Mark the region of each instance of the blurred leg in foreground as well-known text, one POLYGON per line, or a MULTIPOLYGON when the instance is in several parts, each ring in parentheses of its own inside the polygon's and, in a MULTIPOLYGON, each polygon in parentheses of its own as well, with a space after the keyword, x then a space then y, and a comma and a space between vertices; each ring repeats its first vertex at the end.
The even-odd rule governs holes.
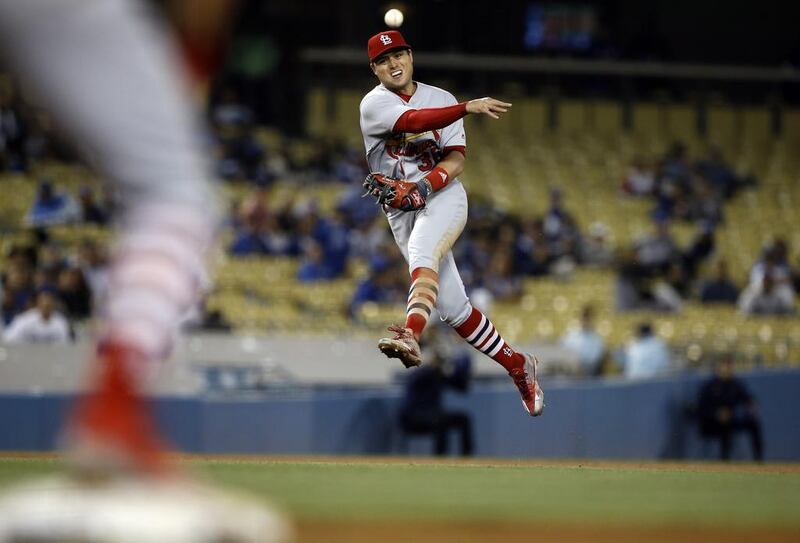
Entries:
MULTIPOLYGON (((183 71, 167 33, 140 2, 121 0, 0 0, 0 47, 23 82, 52 113, 66 135, 75 141, 102 174, 114 183, 121 209, 108 298, 102 302, 95 377, 90 389, 75 409, 66 432, 67 447, 77 474, 104 475, 127 473, 141 477, 143 488, 158 489, 171 470, 161 454, 162 449, 148 406, 141 396, 146 379, 171 350, 181 315, 192 305, 206 280, 205 254, 213 241, 218 213, 201 141, 202 132, 182 76, 183 71)), ((279 540, 263 534, 261 540, 279 540)))
POLYGON ((94 388, 79 407, 69 433, 76 446, 93 444, 108 451, 115 448, 142 469, 157 469, 157 444, 144 407, 137 394, 153 365, 168 355, 180 317, 195 299, 204 276, 203 256, 211 242, 216 220, 216 204, 200 145, 201 132, 180 76, 182 72, 166 36, 138 3, 120 0, 71 2, 44 0, 2 1, 0 28, 10 60, 24 82, 36 93, 34 98, 50 109, 62 128, 114 184, 123 215, 118 218, 118 238, 112 261, 109 295, 100 308, 99 374, 94 388))

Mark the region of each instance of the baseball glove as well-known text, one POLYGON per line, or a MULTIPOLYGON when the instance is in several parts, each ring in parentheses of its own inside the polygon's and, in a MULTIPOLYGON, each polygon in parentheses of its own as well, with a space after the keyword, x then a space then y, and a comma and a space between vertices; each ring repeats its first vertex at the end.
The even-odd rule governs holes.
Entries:
POLYGON ((430 187, 426 182, 415 183, 400 179, 390 178, 376 172, 367 175, 363 183, 363 187, 366 191, 364 196, 370 195, 376 198, 378 203, 404 211, 412 211, 421 209, 425 206, 427 197, 430 192, 430 187))

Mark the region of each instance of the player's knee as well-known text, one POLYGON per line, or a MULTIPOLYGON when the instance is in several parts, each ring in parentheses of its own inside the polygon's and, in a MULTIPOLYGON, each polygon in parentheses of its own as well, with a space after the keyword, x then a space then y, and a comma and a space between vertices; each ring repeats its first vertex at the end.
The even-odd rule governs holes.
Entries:
POLYGON ((413 273, 414 270, 418 268, 426 268, 432 270, 438 274, 439 268, 438 261, 431 257, 418 256, 414 255, 410 255, 409 260, 409 273, 413 273))
POLYGON ((465 322, 471 313, 472 307, 466 297, 465 300, 450 304, 444 303, 438 308, 441 320, 445 322, 452 327, 456 328, 465 322))

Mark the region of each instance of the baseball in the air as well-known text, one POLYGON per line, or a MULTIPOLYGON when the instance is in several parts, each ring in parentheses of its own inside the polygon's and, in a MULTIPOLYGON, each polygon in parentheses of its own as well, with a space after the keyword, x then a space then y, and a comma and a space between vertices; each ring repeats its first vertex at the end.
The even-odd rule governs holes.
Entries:
POLYGON ((384 16, 384 20, 385 24, 389 27, 396 28, 401 26, 404 19, 404 15, 399 9, 393 8, 387 11, 384 16))

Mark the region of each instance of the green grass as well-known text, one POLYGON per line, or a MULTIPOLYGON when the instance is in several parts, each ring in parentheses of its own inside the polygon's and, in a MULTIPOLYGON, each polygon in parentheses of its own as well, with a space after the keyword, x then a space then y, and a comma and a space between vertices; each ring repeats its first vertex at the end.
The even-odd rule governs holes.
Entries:
MULTIPOLYGON (((224 485, 242 488, 272 499, 300 520, 354 521, 368 519, 459 521, 540 521, 574 523, 578 520, 646 525, 800 528, 800 470, 795 468, 778 471, 756 471, 751 468, 704 466, 634 467, 626 464, 592 465, 545 464, 539 465, 386 462, 343 461, 339 462, 193 460, 189 463, 224 485)), ((57 462, 37 459, 0 459, 0 488, 28 476, 59 470, 57 462)))

